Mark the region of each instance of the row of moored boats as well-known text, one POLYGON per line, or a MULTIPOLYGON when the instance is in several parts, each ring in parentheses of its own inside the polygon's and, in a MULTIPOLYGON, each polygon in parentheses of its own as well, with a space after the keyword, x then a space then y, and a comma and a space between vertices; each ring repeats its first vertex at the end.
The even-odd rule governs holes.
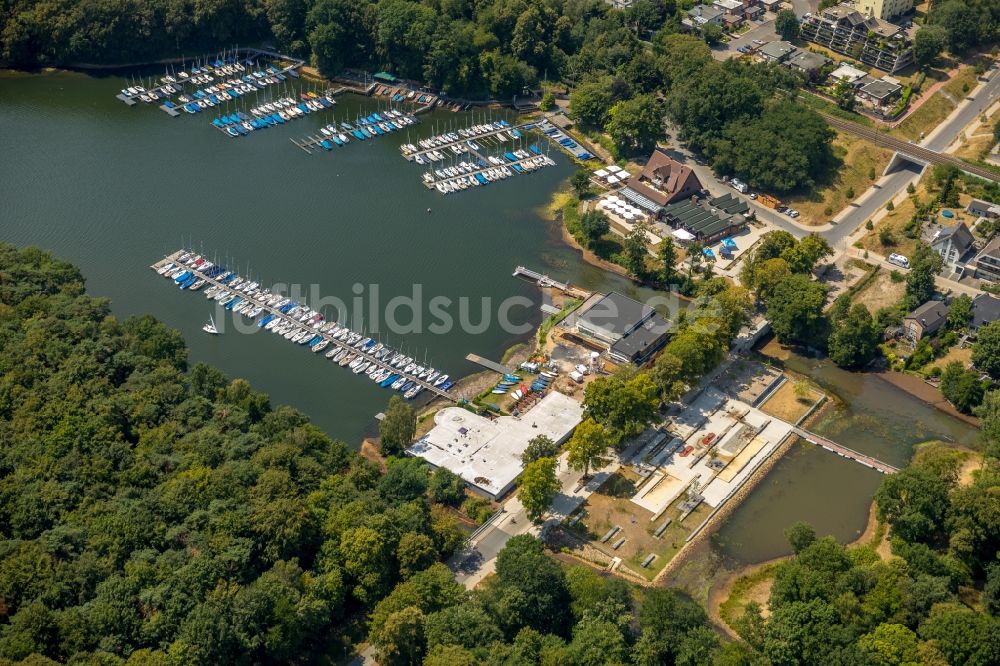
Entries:
POLYGON ((424 173, 423 178, 425 184, 436 189, 443 194, 447 194, 487 184, 519 174, 529 173, 555 164, 554 160, 540 152, 536 146, 531 146, 531 151, 520 150, 504 153, 505 160, 498 156, 487 157, 488 163, 478 160, 474 163, 466 161, 461 162, 454 166, 436 169, 433 173, 424 173))
POLYGON ((372 113, 367 116, 357 118, 353 125, 347 122, 341 122, 339 126, 335 123, 322 127, 319 131, 324 136, 317 138, 316 143, 325 150, 331 150, 335 146, 344 146, 350 141, 348 134, 361 141, 394 132, 417 122, 413 116, 396 110, 387 110, 372 113))
POLYGON ((474 126, 434 136, 428 139, 420 140, 417 144, 407 143, 399 146, 403 156, 420 164, 443 161, 454 155, 459 156, 472 150, 480 150, 481 146, 475 139, 495 144, 501 144, 507 141, 520 139, 524 135, 516 128, 510 128, 508 121, 497 121, 490 124, 474 126))
POLYGON ((330 96, 320 96, 315 93, 302 93, 302 101, 297 102, 290 96, 252 108, 249 113, 238 112, 216 118, 211 122, 214 126, 233 137, 244 136, 256 130, 278 125, 333 106, 336 102, 330 96))
POLYGON ((428 385, 447 392, 454 385, 449 376, 365 335, 336 322, 326 321, 322 314, 304 305, 264 288, 260 284, 190 252, 184 252, 156 269, 157 273, 173 281, 182 289, 197 291, 207 286, 204 295, 226 309, 256 321, 258 326, 318 353, 324 352, 327 358, 359 375, 363 374, 382 387, 400 391, 406 399, 413 399, 428 385))

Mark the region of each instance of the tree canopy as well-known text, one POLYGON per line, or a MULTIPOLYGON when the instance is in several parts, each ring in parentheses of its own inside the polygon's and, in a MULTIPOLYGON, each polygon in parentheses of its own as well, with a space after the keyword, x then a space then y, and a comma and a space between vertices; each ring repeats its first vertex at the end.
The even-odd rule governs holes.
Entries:
POLYGON ((357 615, 366 613, 402 578, 446 555, 456 546, 455 527, 437 517, 427 496, 426 467, 421 460, 391 461, 386 476, 341 443, 330 439, 293 408, 274 406, 246 382, 199 363, 190 368, 181 335, 148 316, 116 320, 107 301, 86 296, 78 270, 37 250, 0 246, 0 310, 4 311, 0 340, 0 538, 0 659, 22 660, 33 653, 58 661, 120 663, 129 658, 190 664, 287 663, 324 655, 357 615))

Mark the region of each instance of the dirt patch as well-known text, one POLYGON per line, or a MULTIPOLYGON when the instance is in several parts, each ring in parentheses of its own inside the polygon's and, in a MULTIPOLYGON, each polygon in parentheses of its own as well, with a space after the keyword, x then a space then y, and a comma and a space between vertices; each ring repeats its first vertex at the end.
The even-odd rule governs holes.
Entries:
POLYGON ((960 486, 968 486, 974 481, 975 473, 982 468, 983 464, 982 456, 976 453, 971 453, 964 461, 958 473, 957 481, 960 486))
POLYGON ((853 302, 863 304, 873 313, 884 307, 894 306, 901 301, 905 293, 905 281, 894 282, 890 271, 883 270, 863 289, 854 296, 853 302))
POLYGON ((369 438, 365 438, 362 442, 359 451, 360 455, 379 466, 383 474, 386 470, 385 458, 380 454, 377 440, 369 438))
POLYGON ((780 419, 793 424, 803 417, 806 413, 824 394, 820 391, 803 380, 789 379, 770 396, 759 408, 763 412, 780 419))
POLYGON ((801 195, 793 195, 785 199, 785 204, 798 210, 801 215, 797 222, 808 225, 817 226, 826 224, 849 203, 861 195, 879 178, 891 159, 892 151, 875 146, 861 139, 839 131, 833 143, 833 151, 843 162, 830 181, 817 186, 812 192, 801 195), (854 196, 847 196, 852 190, 854 196))
POLYGON ((687 535, 710 514, 711 508, 703 503, 681 521, 678 520, 679 506, 684 500, 683 496, 673 503, 655 519, 652 513, 630 501, 642 479, 630 470, 623 468, 609 478, 583 505, 585 516, 567 531, 588 541, 588 547, 595 549, 608 558, 618 557, 622 559, 622 567, 646 580, 653 580, 684 545, 687 535), (659 538, 653 534, 668 518, 672 521, 659 538), (612 538, 602 544, 601 539, 614 527, 619 528, 612 538), (657 557, 647 568, 642 563, 652 553, 657 557), (617 549, 613 546, 622 538, 623 542, 617 549))

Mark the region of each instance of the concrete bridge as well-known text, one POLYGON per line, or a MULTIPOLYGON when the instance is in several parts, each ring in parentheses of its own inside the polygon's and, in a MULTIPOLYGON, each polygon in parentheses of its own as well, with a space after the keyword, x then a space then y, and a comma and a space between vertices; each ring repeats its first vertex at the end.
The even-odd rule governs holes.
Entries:
POLYGON ((894 170, 901 160, 915 162, 922 165, 950 165, 970 174, 1000 183, 1000 173, 985 167, 969 163, 959 158, 932 150, 862 125, 826 114, 821 114, 831 127, 856 135, 877 145, 896 151, 886 170, 886 174, 894 170))

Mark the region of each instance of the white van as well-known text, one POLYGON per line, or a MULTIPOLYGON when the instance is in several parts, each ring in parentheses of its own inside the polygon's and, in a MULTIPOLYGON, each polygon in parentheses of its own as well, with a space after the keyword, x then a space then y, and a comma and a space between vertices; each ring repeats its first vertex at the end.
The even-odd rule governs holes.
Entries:
POLYGON ((907 257, 897 253, 892 253, 887 257, 887 262, 904 268, 909 268, 909 262, 907 257))

